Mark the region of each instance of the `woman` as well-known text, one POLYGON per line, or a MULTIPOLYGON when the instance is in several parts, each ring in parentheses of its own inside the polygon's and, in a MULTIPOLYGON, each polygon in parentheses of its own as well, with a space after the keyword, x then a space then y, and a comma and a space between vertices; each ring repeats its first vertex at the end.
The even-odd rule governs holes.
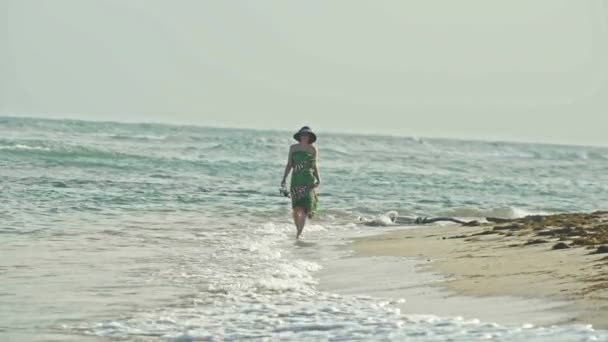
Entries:
POLYGON ((317 138, 310 128, 306 126, 303 127, 292 137, 300 143, 291 146, 289 152, 288 160, 281 185, 284 188, 286 184, 286 178, 292 170, 290 189, 290 193, 292 201, 293 215, 294 222, 297 230, 296 239, 299 239, 305 225, 307 216, 312 218, 316 210, 317 202, 316 190, 320 184, 320 175, 317 163, 318 151, 314 144, 317 138))

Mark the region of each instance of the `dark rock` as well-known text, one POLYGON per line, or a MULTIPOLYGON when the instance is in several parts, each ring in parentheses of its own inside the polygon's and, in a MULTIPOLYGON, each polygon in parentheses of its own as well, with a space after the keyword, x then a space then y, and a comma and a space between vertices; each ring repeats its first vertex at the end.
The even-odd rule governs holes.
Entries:
POLYGON ((547 240, 539 239, 533 239, 535 240, 530 240, 524 245, 530 245, 546 243, 548 242, 547 240))
POLYGON ((469 221, 471 222, 467 222, 463 224, 463 226, 470 227, 476 227, 481 225, 481 223, 477 221, 469 221))
POLYGON ((514 221, 511 219, 495 218, 491 217, 487 217, 486 219, 488 222, 497 223, 506 223, 514 221))
POLYGON ((605 245, 598 247, 595 253, 598 254, 608 253, 608 245, 605 245))
POLYGON ((556 244, 552 247, 553 250, 566 249, 570 248, 571 247, 567 244, 563 242, 560 242, 556 244))
POLYGON ((497 233, 491 230, 484 230, 484 231, 472 234, 471 235, 471 236, 475 236, 488 235, 495 234, 497 233))

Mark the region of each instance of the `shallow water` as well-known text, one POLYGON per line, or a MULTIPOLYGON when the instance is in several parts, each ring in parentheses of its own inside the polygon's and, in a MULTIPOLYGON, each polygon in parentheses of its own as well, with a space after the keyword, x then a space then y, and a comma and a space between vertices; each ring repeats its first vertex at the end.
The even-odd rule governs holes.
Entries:
POLYGON ((371 217, 393 210, 408 216, 450 215, 464 217, 500 216, 511 217, 532 213, 595 210, 608 201, 608 149, 599 148, 320 134, 323 181, 319 219, 305 230, 306 242, 294 243, 288 201, 278 195, 278 187, 290 137, 289 133, 142 124, 127 124, 0 118, 0 306, 0 337, 4 340, 31 340, 79 338, 160 340, 329 339, 340 341, 405 339, 427 341, 495 338, 508 341, 608 340, 608 333, 584 325, 540 328, 525 325, 502 326, 469 318, 403 315, 390 299, 339 295, 319 290, 315 272, 345 252, 333 248, 351 237, 384 230, 354 224, 360 216, 371 217))

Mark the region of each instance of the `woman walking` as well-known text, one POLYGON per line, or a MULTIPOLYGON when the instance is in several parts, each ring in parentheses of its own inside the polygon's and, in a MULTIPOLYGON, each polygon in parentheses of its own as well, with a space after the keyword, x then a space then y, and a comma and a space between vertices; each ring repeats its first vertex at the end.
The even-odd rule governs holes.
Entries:
POLYGON ((290 190, 293 212, 293 217, 296 228, 296 240, 300 237, 306 222, 307 217, 312 218, 316 210, 317 202, 316 190, 320 184, 320 175, 317 163, 318 151, 314 144, 317 138, 310 128, 308 126, 303 127, 292 137, 300 143, 291 146, 289 152, 288 160, 281 185, 285 189, 287 176, 292 172, 290 190))

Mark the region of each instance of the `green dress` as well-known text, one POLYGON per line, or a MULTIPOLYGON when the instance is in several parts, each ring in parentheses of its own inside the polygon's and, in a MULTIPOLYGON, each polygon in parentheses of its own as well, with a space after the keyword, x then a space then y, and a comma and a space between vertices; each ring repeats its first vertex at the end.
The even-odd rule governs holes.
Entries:
POLYGON ((308 214, 312 216, 316 210, 317 206, 317 197, 314 189, 315 179, 314 173, 315 167, 315 159, 313 153, 304 151, 296 151, 292 153, 292 162, 293 168, 291 180, 290 191, 293 208, 303 208, 308 214))

